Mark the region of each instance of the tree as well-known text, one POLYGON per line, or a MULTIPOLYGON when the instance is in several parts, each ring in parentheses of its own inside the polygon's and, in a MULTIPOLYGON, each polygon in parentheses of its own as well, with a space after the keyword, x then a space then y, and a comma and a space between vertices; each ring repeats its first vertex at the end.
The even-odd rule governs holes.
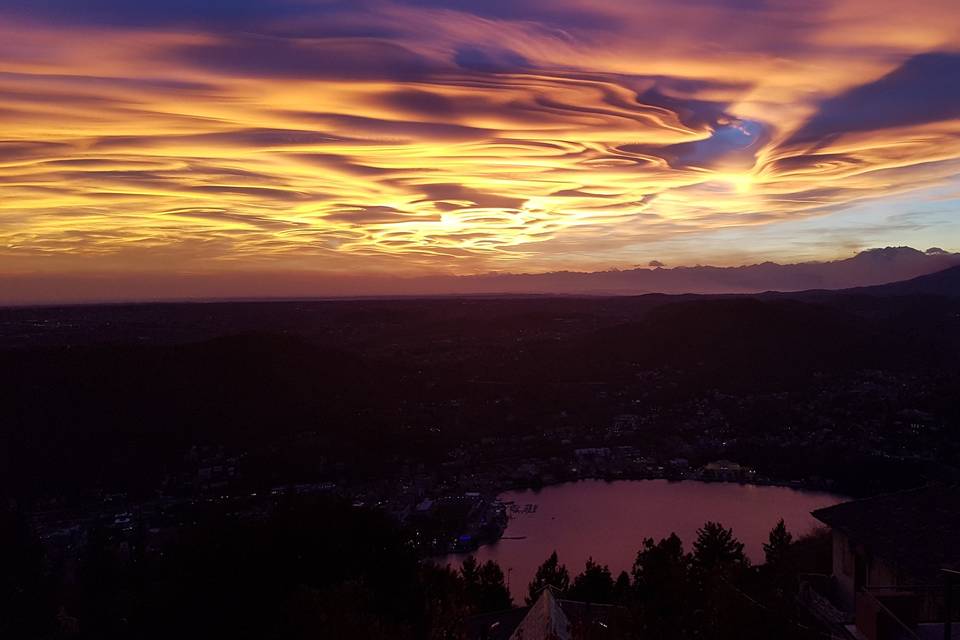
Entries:
POLYGON ((479 586, 480 580, 479 569, 479 565, 474 555, 470 554, 462 562, 460 570, 460 574, 464 582, 465 587, 468 594, 476 590, 479 586))
POLYGON ((539 596, 540 592, 547 586, 551 586, 558 590, 561 594, 565 594, 569 586, 569 575, 565 565, 559 564, 557 552, 554 550, 547 560, 538 568, 534 579, 529 585, 526 601, 528 605, 533 604, 539 596))
POLYGON ((766 564, 773 568, 779 568, 783 566, 793 540, 793 536, 788 532, 785 526, 784 520, 781 518, 775 527, 769 532, 769 542, 762 545, 765 555, 766 564))
POLYGON ((684 637, 684 631, 691 622, 691 615, 689 557, 684 552, 682 542, 675 533, 655 543, 651 537, 644 540, 633 567, 636 614, 642 628, 642 636, 647 639, 684 637))
POLYGON ((466 557, 461 564, 460 573, 464 593, 467 601, 472 609, 476 611, 480 610, 481 590, 481 585, 480 566, 474 555, 471 554, 466 557))
POLYGON ((50 632, 54 617, 51 582, 46 572, 43 548, 31 529, 26 514, 21 505, 12 503, 5 505, 0 498, 0 637, 39 637, 50 632))
POLYGON ((608 603, 612 601, 613 597, 614 582, 609 567, 594 562, 591 557, 586 561, 585 570, 581 573, 574 577, 568 596, 572 599, 582 601, 608 603))
POLYGON ((697 533, 697 539, 693 544, 692 561, 694 566, 702 571, 709 572, 719 571, 724 572, 748 566, 749 562, 743 552, 744 544, 734 537, 732 529, 724 528, 720 523, 707 521, 697 533))
POLYGON ((506 585, 503 571, 496 562, 489 560, 481 566, 473 555, 468 555, 461 565, 460 574, 468 601, 475 612, 481 613, 510 608, 513 603, 506 585))
MULTIPOLYGON (((427 638, 434 640, 455 638, 466 617, 476 612, 472 602, 465 589, 465 582, 459 573, 447 566, 441 566, 428 562, 421 566, 419 581, 424 620, 423 626, 427 630, 427 638)), ((340 637, 361 637, 351 633, 345 633, 340 637)), ((314 625, 310 627, 314 630, 319 626, 314 625)))
POLYGON ((618 604, 623 604, 628 600, 631 588, 631 583, 629 574, 625 571, 621 571, 614 584, 612 593, 613 601, 618 604))
POLYGON ((512 599, 505 583, 504 574, 500 566, 493 560, 489 560, 479 568, 479 590, 478 611, 487 612, 507 609, 513 606, 512 599))
POLYGON ((688 558, 684 552, 682 542, 676 534, 672 533, 669 537, 662 539, 656 544, 652 538, 648 538, 643 541, 643 548, 639 551, 633 567, 634 584, 642 598, 661 590, 667 585, 678 585, 685 582, 689 564, 688 558))

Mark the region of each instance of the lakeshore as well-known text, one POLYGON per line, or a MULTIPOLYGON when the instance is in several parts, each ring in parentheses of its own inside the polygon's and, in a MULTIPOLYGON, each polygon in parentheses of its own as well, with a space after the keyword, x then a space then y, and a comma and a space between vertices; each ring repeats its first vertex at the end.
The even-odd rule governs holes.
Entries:
MULTIPOLYGON (((688 547, 706 520, 718 521, 731 528, 745 545, 745 553, 754 562, 762 561, 762 542, 780 517, 795 536, 809 533, 816 524, 809 511, 844 501, 843 497, 835 494, 779 486, 729 482, 675 481, 657 480, 582 480, 553 485, 538 490, 526 489, 503 492, 497 498, 508 515, 507 526, 498 540, 480 546, 474 553, 479 561, 495 560, 510 577, 510 588, 515 600, 521 601, 537 567, 553 550, 573 573, 580 571, 588 557, 602 564, 608 564, 615 575, 622 570, 629 570, 644 538, 660 539, 676 532, 688 547)), ((441 561, 457 566, 467 554, 450 554, 441 561)))

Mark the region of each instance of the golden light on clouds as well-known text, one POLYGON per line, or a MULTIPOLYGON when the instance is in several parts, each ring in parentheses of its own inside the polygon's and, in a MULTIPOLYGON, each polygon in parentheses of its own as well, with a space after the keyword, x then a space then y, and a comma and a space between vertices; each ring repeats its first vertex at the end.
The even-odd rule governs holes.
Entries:
MULTIPOLYGON (((726 248, 710 234, 719 230, 760 228, 808 218, 825 220, 853 205, 949 184, 960 165, 960 19, 953 2, 896 3, 859 0, 802 3, 747 1, 647 2, 566 0, 475 3, 465 1, 214 3, 177 2, 156 8, 99 0, 83 11, 66 2, 11 2, 0 8, 0 269, 8 273, 47 271, 298 269, 329 272, 446 273, 593 268, 696 254, 723 263, 726 248)), ((773 244, 757 245, 758 256, 790 256, 795 249, 773 244)))

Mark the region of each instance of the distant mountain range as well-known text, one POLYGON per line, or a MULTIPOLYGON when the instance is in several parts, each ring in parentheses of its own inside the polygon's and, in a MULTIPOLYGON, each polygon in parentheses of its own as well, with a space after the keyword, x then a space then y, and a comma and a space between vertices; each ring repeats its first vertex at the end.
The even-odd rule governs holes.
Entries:
POLYGON ((746 294, 844 289, 875 286, 912 279, 960 265, 960 254, 934 248, 922 251, 907 247, 869 249, 843 260, 791 264, 763 263, 736 267, 692 266, 641 268, 592 272, 563 271, 537 274, 504 273, 463 276, 444 275, 415 277, 372 275, 337 275, 313 272, 279 272, 51 274, 0 275, 0 305, 153 301, 289 299, 469 295, 528 295, 532 294, 620 296, 654 293, 673 294, 746 294))
POLYGON ((699 293, 703 294, 781 292, 823 289, 846 289, 898 282, 941 271, 960 264, 960 255, 935 248, 922 251, 907 247, 888 247, 863 251, 850 258, 836 261, 781 264, 772 262, 736 267, 695 266, 687 267, 620 270, 597 272, 557 272, 541 274, 525 274, 481 275, 456 278, 426 278, 407 281, 411 284, 429 285, 426 289, 440 289, 445 283, 449 290, 464 293, 533 293, 626 295, 648 293, 699 293))

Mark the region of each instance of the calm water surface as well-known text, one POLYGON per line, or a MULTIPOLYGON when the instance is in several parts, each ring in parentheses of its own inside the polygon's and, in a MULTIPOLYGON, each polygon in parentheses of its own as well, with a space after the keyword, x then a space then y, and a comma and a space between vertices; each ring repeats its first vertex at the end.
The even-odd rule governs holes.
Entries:
MULTIPOLYGON (((520 512, 513 513, 502 540, 480 548, 476 554, 479 561, 496 560, 509 576, 515 602, 522 603, 526 588, 540 563, 555 549, 572 576, 581 571, 587 558, 609 565, 614 574, 631 567, 644 538, 652 537, 658 540, 674 531, 683 541, 685 550, 689 550, 699 528, 708 520, 719 521, 745 543, 745 551, 753 562, 763 560, 762 544, 780 517, 795 537, 808 532, 818 524, 809 511, 841 502, 844 498, 831 494, 780 487, 690 481, 672 482, 665 480, 618 481, 586 480, 552 486, 539 490, 510 491, 500 495, 501 501, 514 503, 520 512)), ((446 561, 457 567, 463 556, 449 556, 446 561)))

